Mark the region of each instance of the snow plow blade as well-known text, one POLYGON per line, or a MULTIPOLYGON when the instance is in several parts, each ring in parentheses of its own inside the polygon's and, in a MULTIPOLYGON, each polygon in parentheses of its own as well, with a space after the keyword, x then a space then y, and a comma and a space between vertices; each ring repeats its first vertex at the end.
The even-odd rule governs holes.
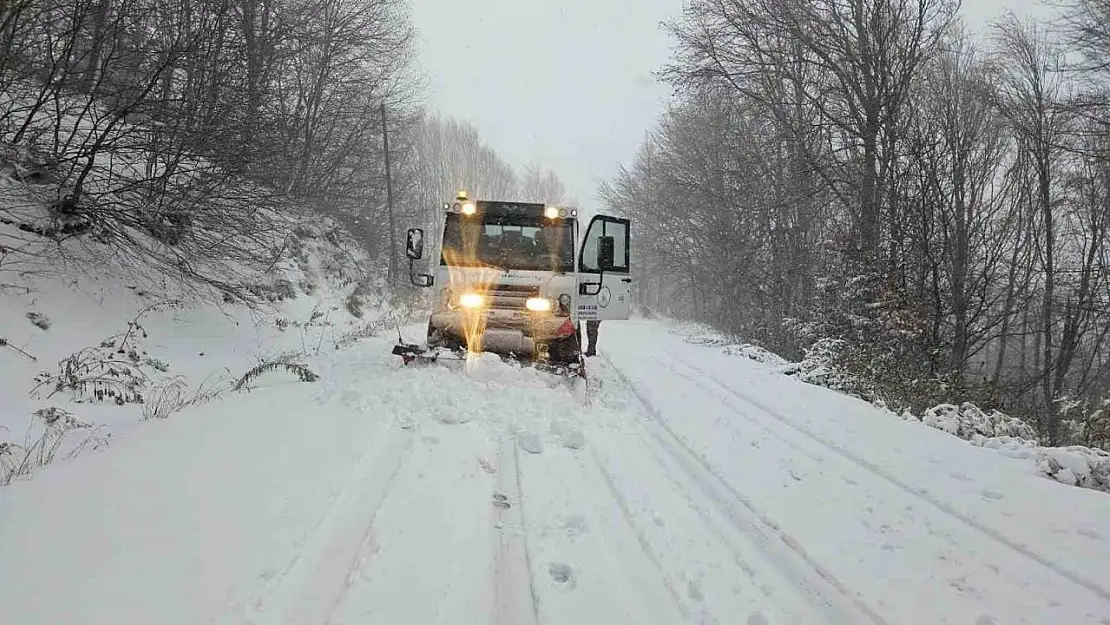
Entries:
POLYGON ((403 362, 407 365, 413 362, 436 362, 442 354, 437 350, 430 350, 418 345, 400 343, 394 346, 391 353, 402 357, 403 362))
MULTIPOLYGON (((564 380, 578 404, 586 406, 591 405, 590 392, 591 384, 588 380, 584 361, 566 364, 534 361, 530 358, 523 358, 492 352, 484 352, 496 354, 503 361, 532 367, 539 371, 552 375, 554 380, 564 380)), ((466 364, 467 356, 465 351, 457 351, 444 348, 429 348, 412 344, 401 343, 393 346, 392 353, 401 357, 405 366, 416 365, 443 364, 451 368, 461 368, 466 364)))
MULTIPOLYGON (((467 358, 466 351, 457 351, 444 348, 429 348, 414 344, 400 343, 393 347, 392 354, 400 356, 405 365, 416 364, 430 364, 440 362, 465 362, 467 358)), ((522 357, 511 354, 503 354, 495 352, 483 352, 496 354, 502 361, 532 367, 540 371, 563 377, 586 377, 586 371, 584 362, 571 363, 559 363, 535 361, 528 357, 522 357)))

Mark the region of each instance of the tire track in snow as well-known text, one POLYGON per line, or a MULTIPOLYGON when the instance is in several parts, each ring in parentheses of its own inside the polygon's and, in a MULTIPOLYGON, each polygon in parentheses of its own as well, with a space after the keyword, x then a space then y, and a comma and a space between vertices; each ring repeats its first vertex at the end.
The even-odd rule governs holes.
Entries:
POLYGON ((630 519, 626 503, 606 488, 606 478, 582 447, 576 446, 564 453, 519 454, 522 461, 520 473, 525 495, 532 499, 526 509, 536 525, 529 531, 538 602, 538 620, 543 623, 654 623, 670 625, 688 622, 688 612, 677 602, 650 549, 646 548, 630 519), (549 576, 552 584, 540 584, 541 579, 549 576))
POLYGON ((494 622, 499 625, 535 625, 539 619, 532 563, 527 541, 527 522, 524 512, 520 473, 518 467, 519 452, 513 436, 507 435, 499 444, 498 493, 504 497, 495 514, 495 526, 498 532, 497 551, 494 558, 494 622), (526 586, 522 580, 527 580, 526 586))
POLYGON ((705 458, 690 447, 685 440, 671 429, 662 415, 635 383, 608 358, 601 356, 641 406, 645 419, 640 422, 661 448, 703 493, 764 556, 782 574, 834 625, 858 625, 863 622, 888 625, 886 621, 806 552, 796 540, 781 530, 746 498, 731 486, 705 458))
MULTIPOLYGON (((1110 602, 1110 589, 1092 580, 1087 579, 1023 545, 982 524, 973 518, 960 512, 942 501, 916 489, 881 467, 870 462, 838 444, 796 423, 789 418, 759 401, 737 391, 714 374, 700 369, 681 357, 669 352, 671 358, 715 385, 736 399, 745 403, 820 446, 842 457, 866 472, 925 503, 992 540, 1104 599, 1110 602)), ((695 377, 680 376, 706 391, 710 390, 695 377)), ((655 359, 663 366, 677 375, 681 375, 665 362, 655 359)), ((733 407, 735 413, 748 420, 752 419, 733 407)))
MULTIPOLYGON (((612 493, 625 509, 628 521, 640 538, 645 551, 653 560, 665 579, 668 574, 678 582, 687 584, 688 597, 696 602, 697 607, 688 609, 671 582, 667 583, 668 589, 685 615, 701 625, 720 624, 719 613, 726 622, 737 622, 745 612, 754 623, 766 619, 763 603, 778 595, 776 588, 784 589, 791 596, 801 595, 781 574, 760 550, 726 514, 721 514, 721 506, 716 502, 697 495, 699 488, 694 480, 659 443, 641 419, 634 419, 635 425, 647 438, 642 451, 653 459, 661 479, 674 488, 667 494, 684 499, 684 505, 666 501, 667 497, 657 489, 649 489, 648 500, 659 500, 654 509, 672 512, 680 508, 688 509, 695 516, 694 525, 675 538, 702 539, 716 557, 705 560, 695 557, 695 561, 683 566, 684 552, 677 558, 679 562, 663 563, 669 543, 665 542, 659 556, 654 556, 649 532, 650 526, 644 519, 637 519, 630 504, 633 498, 615 477, 621 472, 605 467, 614 463, 612 458, 603 458, 596 446, 591 446, 595 459, 608 482, 612 493), (762 593, 762 599, 740 601, 749 605, 719 605, 717 601, 709 601, 701 594, 706 580, 694 584, 688 573, 721 572, 723 566, 733 566, 744 575, 729 579, 746 579, 748 584, 762 593)), ((777 599, 772 601, 785 612, 779 617, 795 623, 813 622, 818 613, 805 610, 799 603, 812 607, 816 603, 799 596, 796 603, 777 599)), ((711 585, 735 599, 740 593, 735 589, 729 591, 710 581, 711 585)), ((654 524, 662 528, 662 520, 656 515, 654 524)))
POLYGON ((344 488, 314 529, 309 539, 277 577, 271 580, 252 603, 260 612, 247 618, 247 622, 257 625, 310 625, 327 623, 332 612, 342 601, 350 587, 352 574, 359 564, 370 541, 377 512, 413 448, 414 432, 410 429, 395 429, 389 435, 379 438, 367 448, 344 488))
MULTIPOLYGON (((667 575, 658 557, 651 548, 646 536, 636 521, 629 504, 628 498, 617 486, 610 471, 606 469, 599 457, 595 448, 591 447, 591 455, 592 463, 600 475, 626 523, 635 535, 641 550, 659 574, 661 580, 672 600, 683 616, 689 618, 692 613, 682 600, 667 575)), ((716 622, 715 618, 712 622, 716 622)))

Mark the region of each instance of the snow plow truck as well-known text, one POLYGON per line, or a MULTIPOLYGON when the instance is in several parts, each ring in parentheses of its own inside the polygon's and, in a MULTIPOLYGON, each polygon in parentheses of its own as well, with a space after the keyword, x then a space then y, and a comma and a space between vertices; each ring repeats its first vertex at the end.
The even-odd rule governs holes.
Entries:
POLYGON ((577 210, 548 204, 507 201, 471 200, 464 191, 443 206, 438 238, 427 247, 424 229, 408 228, 406 243, 410 282, 419 287, 435 289, 425 345, 400 342, 392 351, 406 363, 465 359, 472 354, 489 353, 560 375, 586 378, 581 321, 628 320, 631 307, 630 220, 604 215, 593 216, 583 232, 580 227, 577 210), (417 271, 417 262, 428 257, 429 271, 417 271))

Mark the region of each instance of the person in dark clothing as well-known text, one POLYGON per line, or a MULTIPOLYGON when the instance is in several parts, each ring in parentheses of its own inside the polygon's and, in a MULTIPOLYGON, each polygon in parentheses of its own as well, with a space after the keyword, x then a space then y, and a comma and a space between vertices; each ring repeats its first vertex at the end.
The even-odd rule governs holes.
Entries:
POLYGON ((600 320, 587 320, 586 324, 588 339, 588 347, 585 356, 596 356, 596 345, 599 332, 600 320))

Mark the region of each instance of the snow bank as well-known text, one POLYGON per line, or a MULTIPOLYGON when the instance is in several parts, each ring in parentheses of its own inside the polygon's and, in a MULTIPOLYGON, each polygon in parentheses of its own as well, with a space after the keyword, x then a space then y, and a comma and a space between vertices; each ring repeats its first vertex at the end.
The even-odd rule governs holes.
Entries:
POLYGON ((817 341, 807 350, 803 359, 793 363, 786 361, 777 368, 779 372, 810 384, 824 387, 870 401, 875 403, 878 399, 872 389, 863 380, 839 370, 834 364, 847 346, 846 342, 840 339, 824 338, 817 341))
MULTIPOLYGON (((958 406, 943 403, 926 410, 920 421, 924 424, 965 440, 976 446, 994 450, 1006 456, 1031 461, 1038 472, 1063 484, 1110 492, 1110 452, 1083 446, 1047 447, 1038 445, 1035 432, 1031 426, 1023 421, 996 411, 987 414, 969 401, 958 406)), ((917 419, 909 414, 903 417, 917 419)))
POLYGON ((778 367, 782 367, 790 364, 788 360, 758 345, 738 341, 703 324, 690 322, 668 321, 671 333, 683 337, 685 342, 689 344, 703 345, 720 347, 724 353, 728 355, 745 357, 756 362, 778 367))
POLYGON ((1030 462, 1037 472, 1065 484, 1110 492, 1110 452, 1082 446, 1046 447, 1039 446, 1034 428, 1020 419, 995 410, 987 413, 971 402, 939 404, 928 409, 920 417, 907 411, 899 414, 889 410, 875 388, 864 380, 839 370, 834 364, 846 344, 843 340, 828 338, 819 339, 807 350, 804 358, 797 362, 791 362, 760 347, 731 340, 699 324, 677 324, 671 333, 684 337, 686 343, 722 347, 725 354, 745 356, 754 361, 770 365, 772 370, 806 383, 820 386, 862 399, 897 418, 912 424, 923 424, 964 440, 976 446, 994 450, 1001 454, 1030 462))
POLYGON ((952 404, 940 404, 925 411, 921 420, 927 425, 942 430, 965 440, 971 440, 976 435, 988 438, 1005 437, 1033 440, 1037 437, 1032 427, 1021 420, 996 411, 986 414, 973 403, 965 402, 958 407, 952 404))
POLYGON ((1103 450, 1080 446, 1070 446, 1053 448, 1037 448, 1035 457, 1037 470, 1061 483, 1102 491, 1110 493, 1110 453, 1103 450))
POLYGON ((987 437, 976 434, 968 441, 973 445, 994 450, 1005 456, 1021 459, 1035 458, 1040 448, 1035 441, 1031 440, 1007 436, 993 437, 987 437))
POLYGON ((760 363, 776 366, 782 366, 788 363, 787 360, 771 352, 760 346, 746 343, 724 345, 723 352, 729 355, 742 356, 760 363))

